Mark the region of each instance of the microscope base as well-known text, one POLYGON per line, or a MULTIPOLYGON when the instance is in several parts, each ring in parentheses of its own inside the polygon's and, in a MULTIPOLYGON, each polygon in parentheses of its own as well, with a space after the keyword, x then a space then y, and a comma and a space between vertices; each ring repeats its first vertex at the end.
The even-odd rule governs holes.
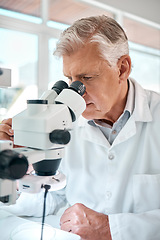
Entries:
POLYGON ((19 181, 19 191, 21 192, 32 193, 36 193, 40 192, 43 188, 44 185, 50 185, 51 187, 49 191, 56 191, 61 189, 65 187, 66 185, 66 179, 65 175, 60 172, 59 171, 56 175, 50 176, 44 176, 30 175, 26 175, 21 179, 19 181))

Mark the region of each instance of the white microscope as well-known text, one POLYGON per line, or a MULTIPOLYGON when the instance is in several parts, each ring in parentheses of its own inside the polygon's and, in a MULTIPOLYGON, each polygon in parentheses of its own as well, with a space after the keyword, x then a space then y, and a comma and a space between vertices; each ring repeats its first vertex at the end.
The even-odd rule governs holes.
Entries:
MULTIPOLYGON (((0 140, 0 201, 4 203, 9 204, 15 203, 16 199, 16 179, 22 178, 25 174, 28 168, 28 161, 24 155, 20 154, 19 154, 12 150, 13 146, 13 145, 12 141, 6 141, 0 140)), ((0 87, 4 88, 9 87, 11 87, 11 69, 10 69, 6 67, 0 67, 0 87)))
POLYGON ((74 82, 68 87, 67 83, 63 81, 58 81, 53 87, 52 89, 45 92, 40 99, 27 101, 27 109, 12 118, 12 126, 14 130, 14 144, 25 147, 23 147, 12 149, 12 142, 8 141, 1 141, 0 148, 0 200, 9 204, 15 203, 16 190, 15 181, 11 180, 20 179, 19 184, 20 191, 23 191, 31 193, 35 193, 40 192, 44 185, 51 185, 51 192, 63 188, 66 184, 66 177, 60 172, 58 170, 61 159, 64 154, 64 149, 70 140, 70 131, 72 128, 72 123, 77 120, 77 119, 85 109, 86 105, 82 96, 85 91, 85 86, 79 81, 74 82), (34 174, 26 174, 29 164, 32 164, 34 169, 34 174))

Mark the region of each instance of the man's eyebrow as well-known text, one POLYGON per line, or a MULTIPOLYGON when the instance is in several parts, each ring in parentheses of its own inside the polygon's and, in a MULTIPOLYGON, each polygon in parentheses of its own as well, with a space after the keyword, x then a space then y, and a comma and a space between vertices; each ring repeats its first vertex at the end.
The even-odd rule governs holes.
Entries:
POLYGON ((72 77, 65 74, 62 75, 66 76, 65 77, 70 78, 72 77))
POLYGON ((84 73, 80 73, 82 74, 77 74, 76 77, 82 77, 90 74, 84 73))
POLYGON ((92 78, 97 77, 101 74, 91 73, 87 73, 85 74, 81 74, 77 76, 82 77, 91 77, 92 78))
MULTIPOLYGON (((76 74, 75 77, 83 77, 88 75, 91 76, 99 76, 99 74, 93 73, 79 73, 81 74, 76 74)), ((72 78, 72 77, 65 74, 63 75, 68 78, 72 78)))
MULTIPOLYGON (((89 75, 89 73, 87 74, 87 73, 81 73, 76 75, 76 77, 83 77, 83 76, 89 75)), ((71 76, 64 74, 65 77, 71 78, 71 76)), ((91 75, 91 74, 90 74, 91 75)))
POLYGON ((98 76, 100 74, 94 73, 80 73, 82 74, 77 74, 76 77, 80 77, 89 76, 98 76))

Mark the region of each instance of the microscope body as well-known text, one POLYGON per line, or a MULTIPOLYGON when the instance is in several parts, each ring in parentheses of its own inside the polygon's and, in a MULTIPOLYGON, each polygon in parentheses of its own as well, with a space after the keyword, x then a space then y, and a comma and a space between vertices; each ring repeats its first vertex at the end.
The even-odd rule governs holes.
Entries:
POLYGON ((27 109, 18 115, 13 118, 14 139, 14 143, 17 145, 28 146, 22 148, 14 149, 27 157, 29 164, 32 164, 34 169, 35 173, 30 175, 26 175, 21 179, 19 181, 19 187, 20 191, 31 193, 35 193, 40 192, 43 185, 47 184, 51 185, 51 191, 58 190, 66 186, 66 177, 61 173, 57 171, 57 170, 64 155, 65 147, 70 141, 70 131, 72 127, 72 120, 70 112, 67 106, 63 104, 49 104, 44 101, 35 102, 29 103, 27 109), (53 137, 55 131, 55 139, 53 137))
POLYGON ((21 156, 25 156, 29 164, 32 164, 35 172, 30 175, 26 175, 19 180, 19 185, 20 191, 32 193, 40 192, 45 184, 51 185, 51 191, 59 190, 66 185, 66 178, 62 173, 58 172, 59 165, 61 160, 64 155, 65 146, 70 142, 70 131, 72 128, 72 123, 77 120, 77 119, 85 109, 86 105, 82 96, 85 91, 85 87, 82 83, 77 81, 70 85, 70 87, 63 86, 61 90, 57 89, 57 82, 52 89, 45 92, 40 99, 27 101, 27 109, 12 118, 12 126, 14 130, 14 144, 24 147, 15 148, 14 150, 21 156))
POLYGON ((63 104, 47 104, 39 103, 41 104, 34 103, 33 104, 29 104, 28 108, 24 111, 13 118, 12 122, 14 131, 14 143, 17 145, 26 146, 31 148, 42 149, 42 150, 55 148, 60 146, 59 145, 58 143, 53 143, 51 142, 49 136, 55 128, 56 129, 62 130, 67 129, 71 129, 72 127, 72 121, 70 113, 68 107, 63 104))

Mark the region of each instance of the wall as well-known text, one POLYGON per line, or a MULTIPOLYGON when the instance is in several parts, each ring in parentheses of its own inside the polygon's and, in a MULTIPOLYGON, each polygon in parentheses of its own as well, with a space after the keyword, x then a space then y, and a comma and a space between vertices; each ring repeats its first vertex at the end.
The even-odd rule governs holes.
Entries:
POLYGON ((138 16, 153 22, 160 24, 160 0, 136 0, 132 1, 128 0, 101 0, 97 1, 100 2, 121 10, 138 16))

